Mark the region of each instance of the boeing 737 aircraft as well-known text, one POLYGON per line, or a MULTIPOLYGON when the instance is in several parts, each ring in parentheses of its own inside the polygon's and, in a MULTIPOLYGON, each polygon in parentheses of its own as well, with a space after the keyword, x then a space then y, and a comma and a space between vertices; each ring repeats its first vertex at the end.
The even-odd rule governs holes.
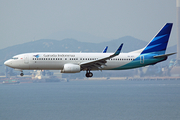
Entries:
POLYGON ((8 60, 4 62, 5 65, 10 67, 21 71, 21 76, 23 76, 23 70, 60 70, 62 74, 63 73, 77 73, 81 71, 86 71, 86 77, 92 77, 93 75, 94 74, 90 71, 99 70, 120 70, 136 68, 145 66, 149 65, 153 65, 159 62, 165 61, 168 57, 169 56, 174 54, 176 53, 165 54, 172 27, 173 23, 168 23, 164 25, 164 26, 157 34, 144 48, 134 51, 127 53, 120 53, 122 48, 123 44, 121 44, 115 53, 106 53, 108 47, 105 48, 102 52, 103 53, 63 53, 57 52, 49 53, 51 52, 37 53, 30 53, 20 54, 15 56, 11 59, 8 60))

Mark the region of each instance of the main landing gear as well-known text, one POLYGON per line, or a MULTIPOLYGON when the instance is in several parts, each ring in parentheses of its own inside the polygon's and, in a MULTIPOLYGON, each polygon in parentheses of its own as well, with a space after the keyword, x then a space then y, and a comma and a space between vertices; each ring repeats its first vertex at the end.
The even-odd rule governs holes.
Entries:
POLYGON ((92 77, 93 75, 92 71, 91 73, 90 70, 87 70, 86 73, 86 77, 92 77))
POLYGON ((25 75, 23 73, 23 71, 21 71, 20 76, 21 76, 25 75))

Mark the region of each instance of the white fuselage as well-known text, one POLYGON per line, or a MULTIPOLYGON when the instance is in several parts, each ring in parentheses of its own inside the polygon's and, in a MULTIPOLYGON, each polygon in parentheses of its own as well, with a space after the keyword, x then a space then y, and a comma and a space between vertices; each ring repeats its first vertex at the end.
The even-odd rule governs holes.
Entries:
MULTIPOLYGON (((34 69, 41 70, 63 70, 64 65, 69 63, 74 64, 80 65, 81 63, 91 61, 100 59, 108 56, 112 54, 113 53, 26 53, 28 54, 23 54, 17 55, 5 62, 6 65, 16 69, 27 70, 36 70, 34 69)), ((102 65, 102 70, 108 70, 116 68, 124 65, 129 63, 138 57, 140 55, 137 53, 121 53, 118 55, 106 61, 108 62, 104 65, 102 65)), ((97 70, 95 67, 94 69, 90 69, 93 70, 97 70)), ((140 60, 139 63, 140 65, 140 60)))

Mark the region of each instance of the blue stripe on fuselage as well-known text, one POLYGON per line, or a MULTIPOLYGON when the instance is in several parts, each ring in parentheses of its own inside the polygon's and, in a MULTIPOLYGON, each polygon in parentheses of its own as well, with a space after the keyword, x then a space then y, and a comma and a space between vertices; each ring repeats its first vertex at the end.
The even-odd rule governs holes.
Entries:
MULTIPOLYGON (((155 55, 155 53, 151 53, 143 54, 139 55, 136 59, 122 66, 116 68, 110 69, 113 70, 120 70, 129 69, 141 67, 149 65, 156 64, 156 63, 164 60, 167 58, 156 58, 152 57, 157 55, 157 51, 155 55)), ((162 50, 161 52, 163 52, 162 50)))

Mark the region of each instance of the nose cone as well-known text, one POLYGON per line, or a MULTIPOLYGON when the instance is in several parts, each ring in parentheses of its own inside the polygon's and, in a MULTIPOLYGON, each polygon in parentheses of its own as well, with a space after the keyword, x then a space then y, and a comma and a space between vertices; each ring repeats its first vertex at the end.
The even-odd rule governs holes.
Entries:
POLYGON ((5 65, 11 67, 12 64, 10 60, 8 60, 4 62, 5 65))

